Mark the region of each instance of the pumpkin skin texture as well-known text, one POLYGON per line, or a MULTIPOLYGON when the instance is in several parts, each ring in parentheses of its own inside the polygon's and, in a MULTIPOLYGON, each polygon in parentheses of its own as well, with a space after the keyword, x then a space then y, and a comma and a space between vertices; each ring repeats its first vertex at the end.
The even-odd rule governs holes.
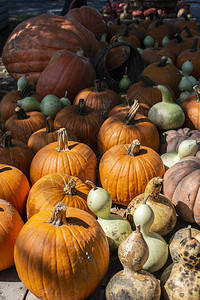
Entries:
POLYGON ((107 33, 107 27, 105 22, 102 17, 101 13, 96 9, 92 7, 86 6, 81 6, 80 8, 76 8, 69 10, 66 16, 67 17, 72 20, 78 22, 86 28, 92 32, 93 32, 97 39, 100 40, 100 39, 102 35, 107 33))
MULTIPOLYGON (((15 114, 15 108, 17 107, 17 103, 14 102, 18 102, 16 101, 23 99, 22 92, 23 91, 13 91, 11 92, 10 92, 3 97, 0 103, 0 121, 4 123, 10 117, 15 114)), ((30 92, 28 95, 32 97, 33 97, 40 102, 42 101, 42 96, 35 92, 30 92)))
POLYGON ((20 141, 12 139, 11 134, 12 133, 7 131, 4 135, 1 140, 0 149, 0 163, 3 164, 10 165, 15 167, 22 171, 26 176, 28 179, 29 175, 29 170, 31 162, 34 156, 34 154, 32 150, 24 143, 20 141))
POLYGON ((102 88, 99 80, 95 80, 94 82, 94 86, 89 88, 84 89, 77 94, 75 98, 73 103, 74 105, 78 105, 79 101, 79 99, 84 99, 84 101, 86 105, 95 109, 101 113, 104 118, 105 119, 106 119, 110 110, 121 103, 120 97, 117 93, 110 89, 102 88))
POLYGON ((3 164, 0 164, 0 198, 6 200, 12 204, 23 218, 25 211, 25 205, 26 201, 30 188, 30 186, 28 180, 24 174, 18 169, 12 166, 7 165, 3 164))
POLYGON ((15 111, 16 113, 9 118, 5 123, 5 131, 11 131, 11 132, 13 139, 17 139, 25 143, 27 143, 29 138, 33 132, 34 132, 44 127, 45 127, 46 121, 46 116, 40 112, 36 111, 25 113, 23 109, 16 107, 15 111))
POLYGON ((195 130, 200 130, 200 88, 197 86, 195 86, 195 94, 188 97, 182 102, 181 107, 183 110, 185 114, 185 119, 184 126, 188 127, 191 129, 195 130))
POLYGON ((145 191, 145 188, 150 179, 157 176, 162 177, 165 171, 164 166, 160 157, 155 151, 150 148, 144 146, 140 146, 140 142, 136 140, 131 143, 131 145, 127 144, 119 145, 114 146, 105 152, 101 158, 99 166, 99 180, 101 185, 110 195, 114 203, 127 206, 131 201, 135 197, 145 191))
MULTIPOLYGON (((138 139, 143 145, 151 148, 156 151, 158 151, 159 145, 159 134, 157 129, 155 125, 151 122, 150 122, 148 118, 139 114, 135 114, 129 123, 127 120, 128 113, 122 113, 118 113, 111 116, 105 120, 100 129, 98 136, 98 147, 100 154, 104 153, 112 147, 116 145, 122 144, 126 144, 131 143, 134 139, 138 139)), ((133 108, 133 106, 129 111, 133 108)))
POLYGON ((0 258, 0 271, 1 271, 10 267, 14 265, 14 246, 18 235, 20 231, 24 224, 24 223, 16 209, 8 201, 1 199, 0 200, 0 258))
MULTIPOLYGON (((61 129, 59 128, 61 127, 54 127, 53 121, 52 121, 51 117, 48 116, 46 119, 46 128, 43 128, 36 131, 31 135, 29 139, 27 145, 31 148, 34 153, 36 153, 43 147, 52 142, 53 142, 57 141, 58 135, 57 130, 61 129)), ((68 140, 75 141, 77 141, 77 139, 74 134, 73 134, 68 130, 67 129, 68 140)))
POLYGON ((62 173, 53 173, 55 174, 50 174, 42 177, 32 186, 28 195, 26 207, 27 213, 27 218, 29 219, 35 214, 42 210, 53 209, 58 202, 63 202, 68 206, 78 208, 90 212, 94 216, 89 209, 87 205, 87 196, 90 190, 86 184, 82 182, 79 178, 62 173))
POLYGON ((34 157, 31 164, 30 169, 30 178, 32 185, 39 179, 44 176, 49 174, 56 173, 65 173, 69 175, 77 177, 84 182, 87 180, 91 180, 92 182, 96 182, 96 177, 95 173, 96 169, 97 161, 96 155, 90 147, 84 144, 73 141, 67 141, 66 129, 64 127, 58 131, 58 142, 54 142, 47 145, 37 152, 34 157))
POLYGON ((43 97, 47 95, 52 94, 59 98, 64 97, 66 91, 67 91, 67 95, 71 102, 79 91, 87 87, 91 86, 96 78, 96 74, 95 70, 90 62, 87 58, 83 56, 83 52, 84 51, 80 50, 75 53, 71 51, 67 50, 59 50, 54 54, 46 67, 41 74, 38 80, 36 87, 36 91, 42 95, 43 97))
POLYGON ((63 203, 59 203, 56 207, 53 214, 51 210, 44 211, 40 212, 29 219, 22 229, 15 244, 14 257, 17 272, 24 285, 35 295, 39 298, 45 300, 61 299, 65 300, 76 299, 85 299, 91 295, 102 281, 106 273, 109 262, 109 248, 106 236, 100 225, 93 216, 86 212, 76 208, 68 207, 63 203))
POLYGON ((164 48, 168 49, 174 54, 176 59, 177 59, 178 55, 182 52, 186 50, 191 48, 192 44, 192 42, 184 39, 179 35, 175 35, 175 38, 170 40, 170 41, 166 43, 164 48))
POLYGON ((182 160, 171 167, 167 170, 164 176, 163 191, 164 195, 169 199, 170 199, 175 206, 177 213, 182 219, 188 222, 200 224, 200 208, 199 191, 200 185, 199 187, 200 169, 200 160, 196 157, 191 156, 181 159, 182 160))
POLYGON ((20 23, 12 32, 4 47, 2 55, 2 60, 10 75, 16 80, 27 74, 30 82, 36 83, 40 74, 44 70, 53 54, 60 49, 67 49, 76 52, 80 47, 83 49, 86 56, 93 56, 99 51, 98 42, 95 38, 93 33, 80 24, 65 17, 48 14, 41 14, 37 16, 20 23))

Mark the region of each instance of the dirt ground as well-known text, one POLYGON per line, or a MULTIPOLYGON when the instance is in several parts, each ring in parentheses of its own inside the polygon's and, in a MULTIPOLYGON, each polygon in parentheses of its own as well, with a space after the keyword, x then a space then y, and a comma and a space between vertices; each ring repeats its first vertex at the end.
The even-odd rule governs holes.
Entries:
POLYGON ((0 102, 4 95, 13 90, 16 89, 16 83, 13 78, 9 75, 5 68, 5 67, 2 62, 1 55, 3 50, 4 44, 5 46, 6 41, 10 34, 17 25, 24 20, 28 18, 30 18, 30 14, 29 16, 10 16, 9 19, 9 25, 0 31, 0 102))

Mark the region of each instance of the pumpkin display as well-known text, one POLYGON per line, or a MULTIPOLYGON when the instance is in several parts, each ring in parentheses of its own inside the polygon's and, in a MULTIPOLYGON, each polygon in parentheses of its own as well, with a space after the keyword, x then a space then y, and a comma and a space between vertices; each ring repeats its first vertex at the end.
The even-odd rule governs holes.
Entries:
POLYGON ((14 260, 19 277, 28 290, 37 297, 44 300, 56 298, 59 299, 86 299, 92 294, 102 281, 106 273, 109 262, 109 249, 107 239, 99 223, 88 213, 82 210, 72 207, 68 207, 61 202, 56 205, 52 214, 52 210, 41 211, 30 218, 23 227, 18 236, 14 251, 14 260))
POLYGON ((23 220, 22 219, 16 209, 8 201, 1 199, 0 200, 0 238, 1 236, 0 243, 0 271, 7 269, 14 265, 14 246, 19 233, 24 224, 23 220))
POLYGON ((190 157, 186 157, 168 169, 164 175, 163 192, 166 197, 171 200, 175 207, 178 215, 184 220, 191 223, 196 223, 200 225, 200 202, 198 197, 199 185, 200 159, 191 155, 190 157))
POLYGON ((154 150, 148 147, 142 146, 138 140, 135 140, 130 144, 115 145, 104 153, 100 160, 99 169, 99 181, 101 185, 110 195, 113 202, 114 203, 126 206, 130 203, 132 199, 140 194, 144 193, 146 186, 150 179, 158 176, 162 177, 165 171, 164 166, 160 157, 154 150))
POLYGON ((109 21, 107 24, 107 30, 108 35, 107 37, 109 42, 111 38, 111 37, 115 35, 118 31, 121 31, 125 29, 126 27, 126 25, 125 24, 121 22, 120 18, 118 17, 116 20, 116 22, 109 21))
POLYGON ((34 132, 44 127, 46 123, 46 119, 45 115, 40 112, 36 111, 25 113, 25 111, 21 108, 17 106, 15 109, 15 114, 10 117, 5 123, 4 127, 6 132, 7 131, 11 131, 11 134, 13 139, 17 139, 25 143, 27 143, 29 138, 33 132, 34 132))
POLYGON ((32 161, 30 168, 30 178, 32 185, 43 176, 54 173, 65 173, 69 175, 77 177, 84 182, 86 180, 90 180, 96 183, 96 173, 97 159, 95 154, 91 148, 85 144, 73 141, 68 141, 66 129, 62 128, 58 130, 58 141, 49 144, 45 146, 36 153, 32 161))
MULTIPOLYGON (((164 37, 167 36, 169 40, 172 39, 175 33, 175 28, 173 23, 169 22, 169 20, 167 19, 163 19, 162 17, 157 19, 152 20, 148 26, 147 30, 150 30, 154 28, 157 28, 157 32, 163 31, 161 30, 164 28, 165 28, 164 31, 166 34, 165 33, 164 37), (169 31, 167 32, 166 33, 166 28, 169 31), (159 27, 159 31, 158 29, 159 27)), ((154 40, 156 41, 156 34, 154 40)))
POLYGON ((149 255, 147 260, 143 266, 143 269, 148 272, 153 273, 161 269, 165 264, 167 260, 168 256, 168 246, 166 242, 162 236, 157 233, 150 231, 150 227, 152 226, 154 219, 154 213, 152 209, 146 202, 149 196, 150 195, 146 195, 143 201, 136 209, 134 213, 133 218, 135 226, 140 225, 140 229, 145 241, 146 242, 149 249, 149 255))
POLYGON ((96 74, 95 70, 90 62, 88 58, 83 55, 83 50, 79 49, 76 53, 65 49, 66 50, 60 50, 54 53, 50 60, 48 64, 42 72, 38 79, 36 87, 36 91, 42 95, 43 97, 47 95, 52 94, 60 98, 64 96, 66 89, 69 100, 72 102, 77 93, 81 90, 92 85, 95 78, 96 78, 96 74))
POLYGON ((190 29, 192 29, 196 31, 198 31, 198 25, 196 21, 194 20, 190 20, 192 19, 188 18, 186 14, 183 15, 184 19, 178 19, 175 25, 176 29, 177 32, 180 33, 183 31, 185 26, 186 26, 190 29))
POLYGON ((154 213, 154 220, 149 230, 157 233, 162 236, 167 234, 172 231, 176 224, 177 219, 176 215, 176 211, 174 206, 170 200, 161 193, 163 183, 163 179, 160 177, 154 177, 146 184, 145 192, 133 198, 129 204, 126 209, 125 215, 134 230, 135 225, 133 219, 134 213, 138 206, 143 203, 144 198, 149 195, 146 202, 152 209, 154 213))
MULTIPOLYGON (((150 77, 146 76, 140 76, 138 82, 135 83, 130 86, 127 92, 127 94, 130 98, 135 99, 139 99, 140 101, 140 106, 143 102, 148 108, 149 111, 150 107, 159 102, 162 101, 162 94, 159 90, 155 88, 159 83, 152 80, 150 77)), ((172 97, 173 101, 175 101, 175 96, 173 91, 170 87, 165 84, 164 85, 170 90, 172 97)), ((148 112, 147 110, 147 115, 145 116, 148 116, 148 112)))
POLYGON ((99 131, 98 138, 98 149, 101 155, 115 145, 131 143, 134 139, 139 139, 142 145, 149 147, 158 152, 159 144, 159 135, 156 126, 146 117, 136 113, 139 107, 139 103, 136 99, 134 103, 126 114, 122 112, 113 115, 106 119, 102 125, 99 131))
POLYGON ((180 128, 176 130, 170 130, 163 132, 160 136, 160 146, 159 151, 160 155, 170 152, 177 152, 178 150, 178 148, 182 141, 187 140, 197 140, 197 142, 200 141, 200 131, 198 130, 191 130, 190 128, 184 127, 185 128, 180 128))
POLYGON ((162 19, 159 19, 155 21, 157 22, 152 22, 148 27, 146 31, 146 36, 151 36, 154 40, 154 41, 158 42, 158 46, 162 47, 162 41, 165 36, 168 36, 170 40, 172 38, 174 33, 172 27, 169 28, 169 27, 165 25, 167 24, 162 22, 162 19))
POLYGON ((184 26, 184 31, 181 32, 181 36, 185 39, 193 42, 194 37, 196 39, 197 37, 197 48, 200 48, 200 36, 199 32, 192 29, 190 29, 186 26, 184 26))
POLYGON ((185 119, 184 126, 188 127, 193 130, 200 130, 200 121, 199 117, 200 111, 200 86, 196 85, 192 88, 195 90, 195 94, 192 95, 188 97, 182 102, 181 107, 183 110, 185 114, 185 119))
POLYGON ((192 42, 184 39, 180 34, 176 33, 174 36, 174 38, 170 40, 170 41, 166 43, 164 47, 170 50, 175 56, 175 58, 177 58, 179 54, 183 51, 191 48, 192 44, 192 42))
MULTIPOLYGON (((17 101, 23 99, 27 94, 25 89, 23 92, 18 90, 14 90, 6 94, 2 99, 0 103, 0 121, 4 123, 10 117, 15 114, 15 109, 17 106, 17 101)), ((42 96, 35 92, 31 91, 27 93, 29 94, 28 95, 34 98, 40 102, 42 101, 42 96)))
POLYGON ((2 137, 0 141, 0 163, 3 164, 10 165, 15 167, 22 171, 26 176, 28 179, 29 175, 29 171, 31 162, 34 156, 34 153, 28 145, 20 141, 12 139, 11 132, 7 131, 2 137))
POLYGON ((182 76, 179 72, 178 68, 174 65, 167 63, 167 58, 161 60, 161 62, 157 62, 147 65, 140 75, 149 77, 153 80, 151 81, 159 82, 160 85, 164 84, 168 85, 174 92, 177 99, 179 97, 180 91, 178 85, 181 80, 182 76))
POLYGON ((49 174, 44 176, 37 181, 31 188, 28 195, 26 207, 27 215, 28 219, 38 212, 42 210, 53 209, 58 202, 63 202, 68 206, 77 208, 82 209, 92 214, 87 205, 87 197, 90 190, 86 184, 82 182, 79 178, 62 173, 55 173, 49 174))
POLYGON ((187 237, 181 241, 178 247, 178 252, 180 256, 180 261, 179 261, 168 266, 161 275, 160 282, 163 293, 165 299, 174 300, 172 299, 180 300, 184 299, 185 300, 198 300, 200 292, 199 279, 200 275, 199 264, 200 242, 196 238, 192 237, 191 231, 191 227, 189 227, 189 237, 187 237))
POLYGON ((92 32, 93 32, 95 36, 99 41, 103 34, 107 33, 107 28, 106 23, 102 17, 101 13, 95 8, 87 6, 82 6, 79 8, 75 8, 71 9, 67 12, 66 17, 74 21, 76 21, 92 32))
POLYGON ((77 94, 73 102, 74 105, 78 105, 79 101, 79 99, 84 99, 85 105, 86 105, 93 108, 101 113, 105 120, 107 118, 108 114, 112 108, 121 103, 121 102, 120 98, 118 94, 112 90, 107 88, 102 88, 101 83, 99 79, 95 79, 97 80, 94 80, 94 84, 92 87, 84 89, 77 94))
POLYGON ((36 83, 41 73, 47 65, 53 54, 60 49, 67 49, 75 52, 82 48, 85 56, 93 56, 99 51, 98 42, 95 38, 94 34, 79 23, 65 17, 51 14, 41 14, 24 21, 17 25, 10 35, 3 49, 2 60, 10 75, 16 80, 22 76, 28 74, 29 81, 36 83))
POLYGON ((123 32, 123 33, 121 32, 116 34, 110 39, 110 43, 113 43, 117 41, 123 41, 132 45, 136 47, 136 48, 140 48, 141 47, 141 43, 139 39, 136 35, 131 34, 130 30, 129 32, 129 27, 126 27, 123 32))
POLYGON ((159 300, 161 295, 161 289, 158 280, 150 273, 142 270, 142 267, 148 258, 149 250, 147 245, 140 230, 140 225, 136 226, 136 231, 132 232, 120 245, 118 251, 118 256, 123 267, 123 270, 115 274, 110 280, 107 285, 106 290, 106 300, 114 300, 125 299, 126 296, 130 299, 141 300, 139 299, 148 300, 159 300), (145 286, 143 286, 143 282, 145 282, 145 286))
POLYGON ((29 182, 27 178, 22 171, 21 171, 15 167, 4 164, 0 164, 0 198, 6 200, 12 204, 17 210, 22 217, 24 217, 25 211, 25 205, 26 201, 30 188, 29 182))
POLYGON ((99 130, 104 120, 104 119, 100 112, 90 107, 86 106, 84 99, 79 99, 78 105, 74 105, 68 106, 64 108, 58 112, 54 121, 54 125, 58 127, 63 127, 70 131, 76 136, 78 141, 86 144, 90 146, 91 148, 96 149, 97 145, 97 138, 99 130))
MULTIPOLYGON (((58 137, 58 133, 56 132, 61 128, 54 126, 54 125, 53 121, 49 115, 47 118, 46 116, 46 127, 44 128, 42 128, 34 132, 29 138, 27 143, 34 153, 36 153, 43 147, 52 142, 56 142, 58 137)), ((67 130, 68 140, 73 141, 77 141, 77 139, 73 133, 69 130, 67 130)))

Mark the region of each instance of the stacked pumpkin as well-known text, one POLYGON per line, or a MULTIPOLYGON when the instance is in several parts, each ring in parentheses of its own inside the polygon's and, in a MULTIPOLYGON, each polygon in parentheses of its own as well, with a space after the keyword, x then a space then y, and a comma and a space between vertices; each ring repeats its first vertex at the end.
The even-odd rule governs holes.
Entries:
MULTIPOLYGON (((2 255, 11 247, 11 255, 2 269, 10 267, 14 262, 20 278, 28 289, 40 299, 49 299, 56 297, 86 299, 97 289, 107 272, 110 255, 119 248, 119 257, 125 269, 129 268, 137 282, 140 282, 139 270, 154 285, 155 291, 152 295, 152 299, 160 299, 160 288, 158 282, 148 272, 155 273, 165 267, 168 257, 168 248, 165 237, 176 229, 177 215, 185 221, 200 225, 200 217, 198 195, 198 171, 200 163, 198 156, 199 133, 198 114, 199 86, 195 85, 195 93, 183 101, 180 107, 175 100, 181 95, 180 82, 184 76, 190 76, 181 73, 178 68, 182 68, 183 62, 179 56, 183 49, 189 49, 193 43, 174 33, 181 33, 181 24, 172 25, 160 20, 130 25, 128 29, 122 24, 106 25, 98 11, 87 6, 70 11, 67 17, 40 15, 18 25, 9 38, 4 48, 2 59, 11 75, 17 80, 18 90, 7 95, 3 98, 0 105, 1 121, 4 125, 1 134, 0 198, 4 199, 0 205, 3 219, 6 212, 14 217, 9 229, 13 238, 13 243, 2 248, 2 255), (99 72, 98 66, 87 57, 102 57, 110 74, 121 74, 117 80, 118 89, 114 91, 109 79, 99 72), (130 265, 125 257, 126 238, 138 243, 138 247, 133 244, 133 252, 140 256, 130 265), (142 62, 139 68, 137 80, 131 75, 130 61, 131 51, 135 53, 135 63, 142 62), (100 51, 101 35, 108 34, 104 49, 100 51), (150 48, 144 49, 149 36, 157 43, 150 48), (32 53, 32 65, 27 65, 27 46, 32 53), (39 29, 44 38, 35 44, 35 37, 39 29), (118 207, 118 213, 112 213, 112 207, 118 207), (19 60, 22 65, 17 70, 15 65, 19 60), (166 34, 169 41, 163 46, 166 34), (25 42, 25 34, 30 40, 25 42), (171 153, 166 160, 167 151, 171 153), (170 161, 171 165, 166 165, 166 161, 170 161), (181 147, 183 152, 179 153, 181 147)), ((108 300, 112 285, 112 281, 107 290, 108 300)), ((138 293, 142 292, 138 284, 137 289, 138 293)), ((180 256, 185 255, 180 251, 180 256)))

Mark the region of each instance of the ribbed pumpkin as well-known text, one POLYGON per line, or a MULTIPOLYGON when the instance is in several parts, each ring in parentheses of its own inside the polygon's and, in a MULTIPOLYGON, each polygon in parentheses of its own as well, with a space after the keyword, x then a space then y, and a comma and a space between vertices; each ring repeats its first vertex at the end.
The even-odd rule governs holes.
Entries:
POLYGON ((118 33, 113 36, 110 41, 110 43, 116 42, 117 41, 121 41, 121 40, 130 44, 136 47, 136 48, 140 48, 141 47, 141 43, 138 37, 130 32, 128 27, 127 26, 124 30, 124 32, 118 33))
POLYGON ((22 171, 12 166, 7 165, 3 164, 0 164, 0 198, 6 200, 12 204, 17 210, 20 214, 22 216, 24 216, 25 210, 25 205, 26 201, 30 188, 30 186, 28 180, 22 171))
POLYGON ((200 226, 200 203, 199 192, 200 186, 199 182, 200 174, 200 159, 193 156, 183 158, 180 162, 179 162, 174 165, 167 170, 164 176, 163 191, 164 195, 169 199, 170 199, 175 206, 178 215, 184 220, 188 222, 195 223, 195 222, 200 226))
POLYGON ((49 144, 44 147, 37 152, 34 157, 31 164, 30 171, 30 179, 32 184, 33 184, 42 177, 49 174, 56 173, 65 173, 69 175, 77 177, 84 182, 88 179, 96 183, 96 177, 95 173, 97 164, 97 160, 95 154, 91 148, 85 144, 72 141, 68 141, 67 137, 66 128, 61 128, 58 132, 58 141, 49 144))
POLYGON ((58 203, 52 215, 52 210, 42 211, 30 218, 24 226, 18 236, 14 251, 14 260, 19 277, 26 287, 35 295, 39 298, 44 300, 55 299, 87 299, 95 290, 99 286, 105 275, 109 264, 109 248, 106 235, 97 220, 87 212, 76 208, 68 207, 63 203, 58 203))
POLYGON ((175 34, 173 39, 166 43, 164 47, 168 49, 175 55, 176 59, 181 52, 191 48, 192 42, 184 39, 179 34, 175 34))
POLYGON ((66 16, 67 17, 74 21, 76 21, 92 32, 93 32, 97 39, 100 40, 101 36, 106 33, 107 33, 107 28, 106 23, 103 18, 100 12, 95 8, 88 6, 81 6, 80 8, 76 8, 69 10, 66 16))
POLYGON ((154 41, 158 42, 158 45, 162 47, 162 41, 165 36, 168 36, 170 40, 173 36, 174 32, 172 32, 172 27, 168 28, 170 27, 166 26, 166 23, 163 23, 161 19, 160 19, 156 21, 151 23, 148 27, 146 31, 146 36, 151 36, 154 40, 154 41))
POLYGON ((15 167, 22 171, 26 176, 28 179, 29 175, 29 170, 31 162, 34 156, 34 154, 30 147, 24 143, 20 141, 12 139, 11 132, 7 131, 3 136, 1 139, 0 144, 0 163, 3 164, 10 165, 15 167))
MULTIPOLYGON (((139 99, 139 101, 147 106, 147 117, 148 115, 148 111, 150 107, 157 103, 162 101, 162 96, 161 92, 157 89, 154 87, 159 83, 155 81, 152 81, 150 77, 146 76, 140 76, 138 82, 135 83, 130 86, 127 92, 127 94, 130 98, 135 99, 139 99)), ((174 102, 175 100, 175 96, 173 91, 170 87, 165 84, 162 85, 164 85, 169 89, 172 95, 174 102)))
POLYGON ((5 123, 5 131, 11 131, 11 132, 13 139, 17 139, 25 143, 27 143, 29 138, 33 132, 34 132, 44 127, 45 127, 46 121, 46 117, 45 115, 38 111, 34 111, 26 113, 25 112, 22 108, 19 108, 18 105, 15 109, 15 114, 10 117, 5 123))
POLYGON ((181 81, 182 76, 179 72, 178 68, 174 65, 167 63, 167 59, 163 59, 160 63, 155 62, 155 63, 150 64, 145 68, 141 74, 142 75, 150 77, 153 81, 159 82, 159 84, 165 84, 169 86, 174 92, 176 97, 178 98, 180 91, 178 86, 180 81, 181 81))
POLYGON ((95 109, 101 113, 104 118, 106 118, 111 109, 117 105, 121 103, 120 97, 117 93, 110 89, 102 88, 101 86, 100 79, 99 81, 98 79, 94 81, 94 85, 92 87, 84 89, 77 94, 74 100, 73 104, 76 105, 79 103, 79 99, 84 99, 85 105, 86 105, 95 109))
POLYGON ((30 92, 28 92, 28 94, 21 91, 14 90, 5 95, 2 99, 0 103, 0 121, 4 123, 9 117, 15 114, 15 109, 17 106, 17 101, 22 99, 27 96, 29 96, 33 97, 40 102, 42 101, 42 96, 37 93, 32 91, 30 92))
POLYGON ((136 100, 127 113, 121 113, 115 114, 106 119, 102 125, 99 132, 98 137, 98 149, 101 155, 107 151, 107 150, 116 145, 123 144, 128 144, 135 139, 139 139, 142 145, 146 146, 158 151, 159 145, 159 136, 158 131, 155 125, 146 117, 137 113, 138 107, 139 109, 139 104, 137 100, 136 100))
POLYGON ((60 50, 55 53, 54 54, 46 67, 41 74, 38 80, 36 87, 36 91, 42 95, 43 97, 49 94, 53 94, 60 98, 64 96, 67 89, 67 95, 71 102, 72 102, 77 93, 81 90, 92 85, 96 76, 95 70, 89 60, 89 59, 84 56, 81 48, 75 53, 71 51, 67 50, 60 50))
MULTIPOLYGON (((53 121, 49 115, 46 119, 46 127, 38 130, 33 133, 30 137, 27 144, 31 148, 34 153, 38 152, 41 148, 52 142, 56 142, 58 137, 58 133, 56 132, 61 128, 59 127, 54 127, 54 125, 53 121)), ((73 133, 68 130, 67 129, 68 140, 75 141, 77 141, 77 139, 73 133)))
POLYGON ((153 149, 144 146, 140 146, 140 142, 138 140, 134 140, 131 144, 126 144, 118 145, 114 146, 104 153, 100 160, 99 169, 99 179, 100 183, 105 190, 109 193, 114 203, 127 206, 131 201, 135 197, 145 191, 145 188, 150 179, 157 176, 162 177, 165 171, 164 166, 160 157, 153 149))
POLYGON ((9 37, 4 47, 2 55, 2 60, 10 75, 16 80, 25 74, 29 74, 29 81, 36 83, 40 74, 44 70, 53 54, 60 49, 67 49, 76 52, 81 46, 86 56, 94 56, 98 51, 98 42, 95 38, 94 34, 79 23, 76 22, 65 17, 49 14, 41 14, 37 16, 20 23, 13 31, 9 37))
POLYGON ((100 112, 92 108, 85 105, 84 99, 79 99, 78 105, 67 106, 62 109, 58 112, 54 121, 54 125, 58 127, 63 127, 73 133, 77 138, 78 142, 84 143, 88 145, 94 149, 97 147, 97 138, 99 130, 104 120, 104 119, 100 112))
POLYGON ((8 201, 1 199, 0 200, 0 253, 0 271, 9 268, 14 265, 14 246, 19 233, 24 224, 24 223, 16 209, 8 201))
POLYGON ((93 215, 89 209, 87 205, 87 196, 90 190, 86 184, 82 182, 79 178, 62 173, 54 173, 42 177, 32 186, 28 195, 26 207, 28 219, 38 212, 42 210, 53 209, 58 202, 63 202, 68 206, 78 208, 89 212, 93 215))

